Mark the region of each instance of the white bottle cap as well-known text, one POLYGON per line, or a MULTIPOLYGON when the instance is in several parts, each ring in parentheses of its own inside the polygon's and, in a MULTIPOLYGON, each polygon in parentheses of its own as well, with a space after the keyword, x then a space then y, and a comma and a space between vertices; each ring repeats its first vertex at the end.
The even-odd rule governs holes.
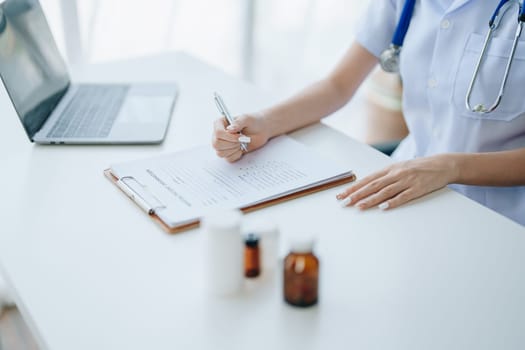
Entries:
POLYGON ((316 240, 315 236, 311 235, 307 235, 303 236, 295 236, 290 239, 290 248, 291 252, 296 253, 308 253, 313 252, 313 248, 316 240))
POLYGON ((211 231, 226 232, 230 231, 234 229, 238 229, 242 218, 242 213, 238 210, 233 210, 220 209, 216 210, 210 211, 202 218, 202 226, 211 231))

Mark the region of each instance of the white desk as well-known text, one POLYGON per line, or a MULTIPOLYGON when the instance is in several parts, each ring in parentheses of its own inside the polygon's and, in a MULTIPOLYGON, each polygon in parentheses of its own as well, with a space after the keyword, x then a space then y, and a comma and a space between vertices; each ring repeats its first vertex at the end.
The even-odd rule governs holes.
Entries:
MULTIPOLYGON (((0 146, 2 197, 0 208, 0 260, 14 288, 19 307, 45 350, 185 349, 524 349, 525 343, 525 229, 447 189, 393 211, 342 209, 334 198, 340 187, 252 213, 246 219, 263 218, 279 223, 284 237, 291 231, 319 233, 318 254, 321 260, 320 305, 309 309, 295 309, 282 303, 280 276, 258 281, 237 298, 217 299, 204 292, 202 234, 198 229, 170 237, 104 178, 101 171, 111 163, 173 151, 210 141, 212 121, 217 116, 211 93, 218 89, 236 112, 253 110, 271 102, 272 97, 185 55, 169 54, 161 56, 91 68, 76 72, 79 79, 174 80, 180 83, 181 93, 166 141, 161 146, 37 146, 29 143, 2 88, 0 92, 0 146)), ((375 151, 321 124, 296 132, 293 137, 352 167, 360 177, 384 166, 389 160, 375 151)))

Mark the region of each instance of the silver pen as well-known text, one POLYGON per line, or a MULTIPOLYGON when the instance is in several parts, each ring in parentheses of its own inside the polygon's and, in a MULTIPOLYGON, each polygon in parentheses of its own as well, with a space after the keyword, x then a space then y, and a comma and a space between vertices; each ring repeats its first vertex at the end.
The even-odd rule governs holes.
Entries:
MULTIPOLYGON (((215 92, 214 97, 215 103, 220 113, 224 116, 227 121, 229 125, 231 125, 235 122, 233 118, 229 112, 223 100, 219 94, 215 92)), ((240 145, 241 149, 245 152, 247 152, 247 143, 245 142, 241 142, 240 145)), ((246 137, 241 133, 239 132, 240 137, 246 137)))

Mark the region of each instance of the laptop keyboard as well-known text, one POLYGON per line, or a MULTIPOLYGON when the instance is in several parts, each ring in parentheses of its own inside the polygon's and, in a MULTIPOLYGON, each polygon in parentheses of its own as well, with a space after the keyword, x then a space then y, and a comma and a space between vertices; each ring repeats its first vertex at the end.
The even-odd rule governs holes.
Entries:
POLYGON ((80 85, 72 98, 46 137, 69 138, 75 137, 102 138, 108 136, 123 103, 129 87, 128 85, 80 85))

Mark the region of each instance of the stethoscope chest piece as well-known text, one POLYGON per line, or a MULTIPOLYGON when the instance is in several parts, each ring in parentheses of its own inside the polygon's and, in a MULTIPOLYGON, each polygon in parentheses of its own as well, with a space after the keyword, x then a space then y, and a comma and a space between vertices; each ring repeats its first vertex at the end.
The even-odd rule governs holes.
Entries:
POLYGON ((399 73, 400 57, 401 47, 391 44, 390 47, 383 51, 380 56, 379 62, 381 67, 385 72, 392 73, 399 73))

